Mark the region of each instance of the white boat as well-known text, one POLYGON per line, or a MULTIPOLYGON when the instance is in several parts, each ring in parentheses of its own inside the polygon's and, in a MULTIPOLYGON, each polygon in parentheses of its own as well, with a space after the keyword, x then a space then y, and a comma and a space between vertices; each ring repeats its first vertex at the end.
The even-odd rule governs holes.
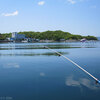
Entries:
POLYGON ((20 41, 23 43, 27 43, 29 41, 25 40, 20 41))
POLYGON ((86 42, 86 39, 84 38, 79 41, 81 42, 86 42))

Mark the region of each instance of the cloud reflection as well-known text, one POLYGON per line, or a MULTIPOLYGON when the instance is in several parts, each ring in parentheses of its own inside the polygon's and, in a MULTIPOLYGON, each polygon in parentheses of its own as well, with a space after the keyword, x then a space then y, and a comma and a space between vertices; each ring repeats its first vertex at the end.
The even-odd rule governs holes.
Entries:
POLYGON ((41 71, 40 76, 44 77, 45 75, 46 74, 42 72, 41 71))
POLYGON ((99 87, 96 86, 98 85, 92 84, 92 83, 89 79, 83 78, 78 79, 80 80, 76 80, 72 77, 74 76, 69 76, 66 80, 65 84, 68 86, 72 86, 79 87, 84 86, 88 88, 93 90, 97 90, 100 89, 99 87))
POLYGON ((71 76, 67 78, 66 83, 67 86, 79 86, 81 84, 77 81, 72 79, 74 78, 71 76))
POLYGON ((20 65, 16 63, 8 63, 4 65, 4 68, 20 68, 20 65))

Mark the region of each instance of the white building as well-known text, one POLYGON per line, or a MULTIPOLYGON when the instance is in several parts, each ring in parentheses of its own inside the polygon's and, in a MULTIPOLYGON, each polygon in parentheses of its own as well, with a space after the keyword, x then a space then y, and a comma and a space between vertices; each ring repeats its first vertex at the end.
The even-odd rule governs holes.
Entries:
POLYGON ((13 32, 12 34, 12 38, 16 40, 25 39, 25 35, 23 34, 18 34, 17 32, 13 32))

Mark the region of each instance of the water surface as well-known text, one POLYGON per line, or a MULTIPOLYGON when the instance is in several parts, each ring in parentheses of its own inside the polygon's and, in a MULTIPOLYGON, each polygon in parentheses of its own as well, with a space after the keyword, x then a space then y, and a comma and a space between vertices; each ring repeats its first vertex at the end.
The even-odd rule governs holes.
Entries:
POLYGON ((75 100, 100 100, 100 85, 96 85, 94 80, 68 61, 54 53, 43 47, 47 46, 59 52, 68 57, 77 63, 92 74, 99 79, 100 79, 100 42, 89 42, 87 43, 14 43, 0 44, 0 95, 0 99, 5 100, 75 100))

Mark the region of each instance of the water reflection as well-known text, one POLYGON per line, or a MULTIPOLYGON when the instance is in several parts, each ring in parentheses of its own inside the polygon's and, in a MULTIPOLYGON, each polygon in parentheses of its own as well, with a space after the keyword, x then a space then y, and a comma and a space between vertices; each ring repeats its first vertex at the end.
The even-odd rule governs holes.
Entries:
POLYGON ((42 71, 40 74, 41 77, 44 77, 45 75, 44 71, 43 73, 42 71))
MULTIPOLYGON (((32 52, 28 53, 27 52, 25 53, 7 53, 9 54, 4 53, 0 53, 0 56, 42 56, 40 55, 45 56, 59 56, 55 53, 50 52, 42 53, 30 53, 32 52)), ((58 52, 64 55, 65 54, 70 54, 67 52, 58 52)))
POLYGON ((68 86, 77 87, 81 88, 81 86, 84 86, 92 90, 100 90, 100 89, 99 85, 93 84, 94 83, 89 80, 90 79, 84 78, 80 78, 77 80, 76 81, 72 75, 70 76, 66 79, 65 85, 66 84, 68 86))
MULTIPOLYGON (((73 72, 73 65, 69 62, 61 57, 55 57, 58 56, 58 55, 44 48, 43 45, 48 46, 53 49, 55 49, 59 52, 76 62, 80 65, 82 66, 87 65, 86 69, 97 77, 99 78, 100 74, 99 72, 100 70, 100 60, 99 62, 100 56, 100 48, 98 48, 96 43, 45 43, 18 43, 20 44, 17 43, 13 44, 0 44, 0 49, 1 47, 0 54, 0 80, 1 78, 0 85, 0 96, 10 96, 14 98, 14 100, 65 100, 94 100, 100 100, 100 86, 95 84, 94 85, 95 81, 91 79, 89 81, 89 77, 82 74, 78 75, 80 74, 75 70, 73 72), (65 81, 65 77, 67 77, 66 79, 65 81), (72 73, 73 75, 70 74, 72 73)), ((100 47, 100 43, 99 42, 99 47, 100 47)))
POLYGON ((4 68, 20 68, 20 65, 17 63, 6 63, 8 64, 4 64, 3 67, 4 68))
POLYGON ((97 43, 95 42, 90 42, 86 43, 74 42, 76 43, 72 42, 74 43, 12 43, 4 44, 0 44, 0 50, 7 50, 20 49, 45 49, 44 46, 48 46, 53 49, 59 49, 64 48, 62 49, 67 48, 94 48, 98 46, 98 41, 97 43))

